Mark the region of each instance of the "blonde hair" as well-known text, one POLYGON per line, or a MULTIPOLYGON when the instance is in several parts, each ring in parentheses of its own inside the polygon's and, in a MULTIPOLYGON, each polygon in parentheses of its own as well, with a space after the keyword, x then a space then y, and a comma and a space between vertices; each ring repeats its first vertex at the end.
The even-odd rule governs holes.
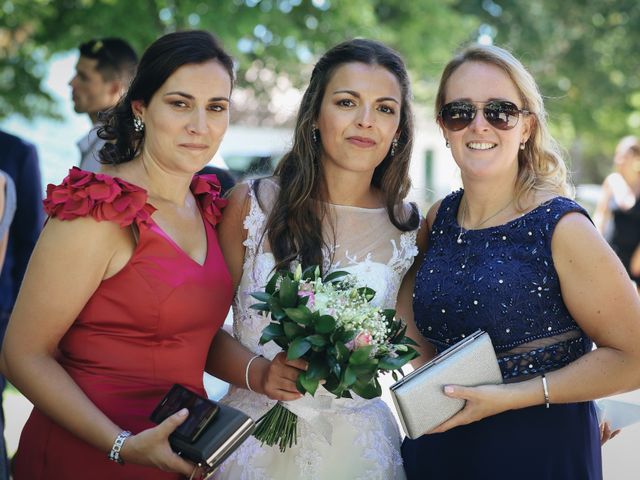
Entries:
POLYGON ((435 108, 437 115, 445 103, 447 82, 458 67, 467 62, 478 62, 493 65, 503 70, 511 79, 519 93, 524 108, 530 111, 534 117, 534 122, 529 140, 526 142, 524 150, 518 150, 518 172, 515 188, 515 203, 520 210, 524 210, 523 201, 531 192, 550 193, 556 195, 573 196, 573 189, 567 179, 567 170, 561 149, 556 141, 551 135, 547 122, 547 116, 542 96, 534 79, 524 66, 508 50, 492 45, 471 45, 462 50, 446 66, 442 74, 437 94, 435 108))

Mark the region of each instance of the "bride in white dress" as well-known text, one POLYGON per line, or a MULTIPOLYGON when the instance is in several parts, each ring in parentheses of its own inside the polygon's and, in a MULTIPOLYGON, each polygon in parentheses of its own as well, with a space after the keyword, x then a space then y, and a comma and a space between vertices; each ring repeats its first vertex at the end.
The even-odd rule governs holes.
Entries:
MULTIPOLYGON (((247 366, 247 388, 232 387, 223 401, 258 419, 275 404, 275 399, 301 403, 294 382, 304 364, 301 360, 289 362, 276 344, 258 345, 262 330, 269 322, 268 317, 248 307, 257 302, 249 293, 263 290, 274 269, 290 268, 297 260, 304 266, 320 264, 324 274, 337 270, 350 271, 363 284, 376 290, 375 305, 394 309, 401 280, 417 255, 416 236, 419 218, 415 207, 402 202, 409 188, 408 171, 413 131, 407 72, 399 55, 381 43, 365 40, 354 40, 338 45, 326 53, 316 66, 298 114, 293 148, 282 160, 272 178, 241 184, 232 194, 219 229, 220 242, 237 289, 234 305, 234 334, 245 347, 262 356, 247 366), (261 384, 278 371, 280 390, 267 398, 261 384), (280 368, 269 368, 267 358, 280 368)), ((213 478, 239 480, 282 479, 405 479, 400 452, 401 437, 394 416, 381 399, 337 399, 321 387, 312 399, 308 394, 304 399, 310 414, 299 419, 297 444, 282 453, 277 446, 268 447, 251 436, 219 469, 213 478), (328 429, 316 427, 319 422, 328 429)))

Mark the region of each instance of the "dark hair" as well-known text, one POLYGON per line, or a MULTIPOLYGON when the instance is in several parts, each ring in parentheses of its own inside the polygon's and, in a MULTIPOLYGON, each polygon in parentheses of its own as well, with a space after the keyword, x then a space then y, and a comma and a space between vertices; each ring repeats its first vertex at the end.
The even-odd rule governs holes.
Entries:
POLYGON ((108 141, 100 151, 100 159, 102 163, 118 164, 130 161, 141 152, 144 142, 144 132, 137 132, 134 127, 134 117, 131 105, 133 101, 140 100, 147 106, 156 92, 174 72, 184 65, 199 64, 214 60, 220 63, 228 73, 233 84, 234 79, 233 60, 224 50, 216 38, 206 31, 195 30, 170 33, 159 38, 147 48, 142 57, 135 76, 127 92, 115 107, 101 117, 104 124, 98 131, 98 136, 108 141))
MULTIPOLYGON (((322 252, 327 243, 323 236, 322 224, 326 214, 326 207, 323 201, 326 191, 321 160, 321 142, 314 139, 313 129, 318 117, 326 88, 336 69, 344 64, 356 62, 383 67, 395 76, 401 88, 401 103, 398 141, 394 157, 389 152, 373 174, 372 185, 381 190, 390 220, 399 230, 408 231, 417 228, 419 220, 416 206, 408 217, 398 210, 409 190, 410 182, 408 174, 413 140, 413 119, 410 101, 411 96, 409 78, 403 61, 399 54, 382 43, 364 39, 356 39, 341 43, 324 54, 314 67, 309 85, 304 94, 297 117, 292 148, 281 160, 275 170, 275 175, 279 177, 280 191, 267 220, 266 230, 271 249, 277 262, 276 269, 288 268, 291 261, 298 259, 306 266, 323 264, 322 252)), ((260 181, 253 184, 257 198, 260 181)))
POLYGON ((119 38, 109 37, 111 38, 93 39, 80 45, 79 50, 81 56, 88 58, 97 60, 96 70, 101 74, 104 80, 120 79, 127 86, 135 74, 136 67, 138 60, 137 56, 131 45, 124 40, 119 38))

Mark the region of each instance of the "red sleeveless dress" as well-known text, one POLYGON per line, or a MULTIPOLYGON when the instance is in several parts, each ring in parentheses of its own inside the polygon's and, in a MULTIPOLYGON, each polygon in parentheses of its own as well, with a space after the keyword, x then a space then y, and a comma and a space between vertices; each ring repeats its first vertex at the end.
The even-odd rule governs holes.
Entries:
MULTIPOLYGON (((154 207, 147 203, 147 191, 120 179, 84 171, 74 167, 61 185, 48 187, 45 209, 51 217, 67 220, 91 215, 99 221, 114 221, 124 228, 135 222, 139 231, 139 241, 131 259, 121 271, 101 283, 59 344, 59 362, 96 406, 122 428, 137 433, 154 425, 148 418, 155 406, 175 382, 205 395, 202 377, 210 342, 223 323, 232 300, 232 282, 220 250, 214 227, 219 220, 226 201, 219 196, 220 186, 215 175, 195 176, 190 187, 199 204, 207 236, 207 255, 203 266, 194 261, 153 221, 154 207)), ((180 475, 131 464, 119 465, 109 460, 106 454, 81 440, 35 409, 23 429, 14 466, 16 480, 60 479, 112 480, 117 479, 179 479, 180 475)))

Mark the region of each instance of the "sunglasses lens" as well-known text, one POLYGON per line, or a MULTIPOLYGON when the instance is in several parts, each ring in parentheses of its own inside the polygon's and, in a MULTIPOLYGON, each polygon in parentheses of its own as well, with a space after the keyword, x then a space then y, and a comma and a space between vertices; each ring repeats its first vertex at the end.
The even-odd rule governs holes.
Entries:
POLYGON ((452 102, 444 106, 440 112, 440 116, 444 125, 448 130, 455 131, 462 130, 470 124, 475 116, 476 110, 475 106, 472 104, 461 102, 452 102))
POLYGON ((486 119, 493 127, 503 130, 508 130, 514 128, 517 124, 519 119, 520 111, 516 105, 511 102, 503 101, 498 102, 492 102, 486 105, 483 110, 486 119))

